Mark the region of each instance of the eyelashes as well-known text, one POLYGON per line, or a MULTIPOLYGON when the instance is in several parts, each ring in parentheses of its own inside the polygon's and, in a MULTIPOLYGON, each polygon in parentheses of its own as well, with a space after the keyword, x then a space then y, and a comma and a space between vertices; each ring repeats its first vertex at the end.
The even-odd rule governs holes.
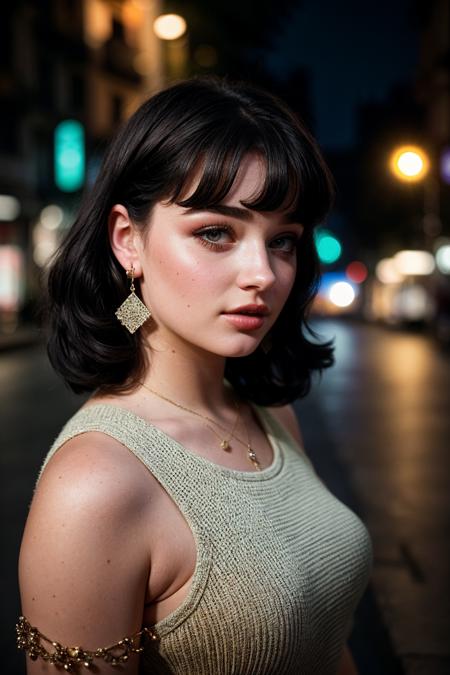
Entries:
POLYGON ((201 244, 213 250, 224 250, 226 243, 230 243, 232 242, 219 241, 218 235, 228 234, 230 240, 232 237, 232 232, 230 227, 226 225, 222 225, 220 226, 212 226, 201 230, 194 233, 194 235, 201 244))
POLYGON ((272 240, 272 245, 276 242, 284 242, 284 246, 276 247, 272 247, 276 250, 283 253, 292 254, 296 251, 298 242, 299 243, 300 239, 297 235, 291 234, 285 234, 287 235, 282 235, 272 240))
MULTIPOLYGON (((227 225, 222 225, 218 226, 211 226, 200 230, 194 233, 194 237, 204 246, 212 250, 219 251, 226 250, 228 244, 233 243, 234 234, 232 228, 227 225)), ((273 238, 270 244, 271 248, 279 252, 290 255, 294 253, 300 240, 299 235, 292 233, 286 233, 273 238)))

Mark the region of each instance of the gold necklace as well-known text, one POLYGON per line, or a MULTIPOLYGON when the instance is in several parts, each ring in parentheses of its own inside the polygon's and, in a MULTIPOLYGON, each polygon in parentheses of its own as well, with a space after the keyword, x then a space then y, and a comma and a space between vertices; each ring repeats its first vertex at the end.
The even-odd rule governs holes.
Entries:
MULTIPOLYGON (((232 432, 230 438, 232 437, 240 443, 246 448, 248 458, 253 465, 257 470, 261 470, 261 466, 254 451, 251 446, 249 432, 244 420, 242 419, 243 424, 245 429, 248 441, 246 442, 240 439, 234 432, 234 427, 232 432)), ((207 425, 210 430, 214 433, 220 438, 219 434, 211 427, 207 425)), ((217 426, 222 426, 221 425, 216 422, 217 426)))
POLYGON ((240 414, 240 409, 238 403, 234 400, 234 404, 237 412, 231 433, 224 427, 214 419, 202 414, 174 401, 149 387, 142 382, 140 382, 141 385, 153 394, 179 408, 207 420, 216 425, 228 433, 228 438, 222 438, 212 429, 208 426, 220 439, 220 447, 224 450, 228 450, 230 447, 229 443, 234 434, 240 414))
POLYGON ((261 470, 261 466, 254 451, 251 447, 249 432, 244 420, 242 420, 247 436, 247 442, 242 440, 234 434, 240 414, 240 408, 237 402, 235 400, 234 402, 237 412, 233 427, 231 432, 220 423, 208 416, 200 413, 172 400, 166 396, 154 390, 142 382, 139 382, 141 385, 153 394, 179 408, 185 411, 207 420, 223 430, 226 431, 229 436, 228 438, 223 438, 212 428, 207 425, 207 427, 220 439, 220 447, 227 451, 230 447, 229 442, 233 437, 247 449, 247 455, 249 460, 257 470, 261 470))
MULTIPOLYGON (((245 447, 247 451, 247 456, 250 462, 252 463, 256 470, 261 470, 261 466, 259 461, 254 450, 252 449, 251 445, 249 432, 246 424, 243 418, 242 419, 243 425, 246 432, 247 438, 247 442, 244 441, 237 436, 233 432, 232 437, 245 447)), ((213 429, 210 430, 214 431, 213 429)))

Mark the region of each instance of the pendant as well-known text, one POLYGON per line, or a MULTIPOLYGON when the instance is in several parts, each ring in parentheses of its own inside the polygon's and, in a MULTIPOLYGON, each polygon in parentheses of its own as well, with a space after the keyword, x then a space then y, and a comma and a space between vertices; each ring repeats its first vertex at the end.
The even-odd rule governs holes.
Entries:
POLYGON ((225 439, 221 441, 220 446, 223 450, 229 450, 229 444, 228 440, 225 439))
POLYGON ((249 444, 248 446, 247 444, 247 449, 248 457, 251 462, 255 467, 256 469, 261 470, 260 464, 255 453, 249 444))

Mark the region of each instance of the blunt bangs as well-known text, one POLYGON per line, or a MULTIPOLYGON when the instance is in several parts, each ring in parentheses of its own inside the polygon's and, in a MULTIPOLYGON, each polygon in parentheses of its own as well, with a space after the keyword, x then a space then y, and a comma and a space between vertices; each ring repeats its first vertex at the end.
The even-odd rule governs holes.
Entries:
POLYGON ((248 154, 253 153, 260 156, 265 166, 265 176, 261 188, 253 198, 242 202, 244 207, 257 211, 272 211, 285 210, 305 226, 314 226, 325 218, 330 208, 333 196, 332 180, 321 164, 320 158, 303 156, 309 151, 302 146, 301 139, 268 125, 256 124, 241 114, 223 127, 205 136, 205 129, 199 129, 198 138, 182 148, 176 163, 176 179, 167 202, 188 208, 204 209, 221 203, 232 189, 243 161, 248 154), (183 198, 189 191, 193 177, 201 174, 193 194, 183 198))

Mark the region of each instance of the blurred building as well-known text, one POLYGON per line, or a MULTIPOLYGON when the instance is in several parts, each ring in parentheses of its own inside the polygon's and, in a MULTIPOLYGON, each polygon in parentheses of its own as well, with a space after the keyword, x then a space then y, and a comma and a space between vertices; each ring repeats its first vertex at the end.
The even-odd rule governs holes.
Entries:
POLYGON ((450 235, 450 175, 443 170, 442 161, 444 154, 450 152, 450 3, 446 0, 436 0, 431 3, 422 0, 419 4, 419 15, 424 26, 416 86, 417 97, 424 110, 424 126, 427 137, 429 151, 432 159, 432 169, 428 184, 428 202, 426 206, 426 220, 424 224, 425 230, 431 238, 443 233, 450 235))
POLYGON ((40 272, 71 219, 83 189, 93 183, 106 142, 120 122, 132 112, 146 96, 161 86, 164 79, 161 45, 152 28, 154 19, 161 13, 161 0, 43 0, 38 3, 28 0, 20 0, 3 6, 0 27, 0 92, 2 123, 0 127, 0 334, 13 331, 24 322, 31 321, 40 291, 40 272), (63 172, 67 167, 64 160, 78 158, 78 180, 58 181, 56 162, 57 143, 62 143, 60 161, 63 172))
POLYGON ((435 0, 431 3, 424 0, 419 0, 418 5, 419 16, 423 26, 422 45, 417 80, 417 96, 425 111, 424 125, 426 130, 432 161, 432 166, 426 191, 424 229, 436 258, 436 269, 429 282, 430 295, 434 310, 432 322, 434 333, 440 342, 450 345, 450 146, 450 3, 446 0, 435 0))
POLYGON ((419 4, 419 17, 424 27, 422 38, 421 52, 417 80, 417 91, 419 99, 426 109, 425 125, 427 131, 434 143, 438 146, 444 146, 450 143, 450 5, 448 0, 436 0, 430 3, 422 0, 419 4))
POLYGON ((450 342, 450 267, 444 259, 450 249, 450 77, 450 5, 447 0, 416 0, 411 6, 411 18, 419 35, 419 48, 415 78, 411 83, 400 83, 393 87, 386 101, 367 104, 360 108, 358 133, 359 143, 355 153, 354 192, 353 206, 349 205, 357 232, 362 258, 371 270, 365 286, 364 314, 369 318, 391 323, 417 323, 430 326, 442 341, 450 342), (416 182, 398 180, 389 168, 389 159, 394 149, 407 145, 418 145, 429 159, 429 169, 424 178, 416 182), (418 270, 405 272, 394 264, 400 253, 417 251, 418 270), (421 260, 428 261, 423 270, 421 260))

